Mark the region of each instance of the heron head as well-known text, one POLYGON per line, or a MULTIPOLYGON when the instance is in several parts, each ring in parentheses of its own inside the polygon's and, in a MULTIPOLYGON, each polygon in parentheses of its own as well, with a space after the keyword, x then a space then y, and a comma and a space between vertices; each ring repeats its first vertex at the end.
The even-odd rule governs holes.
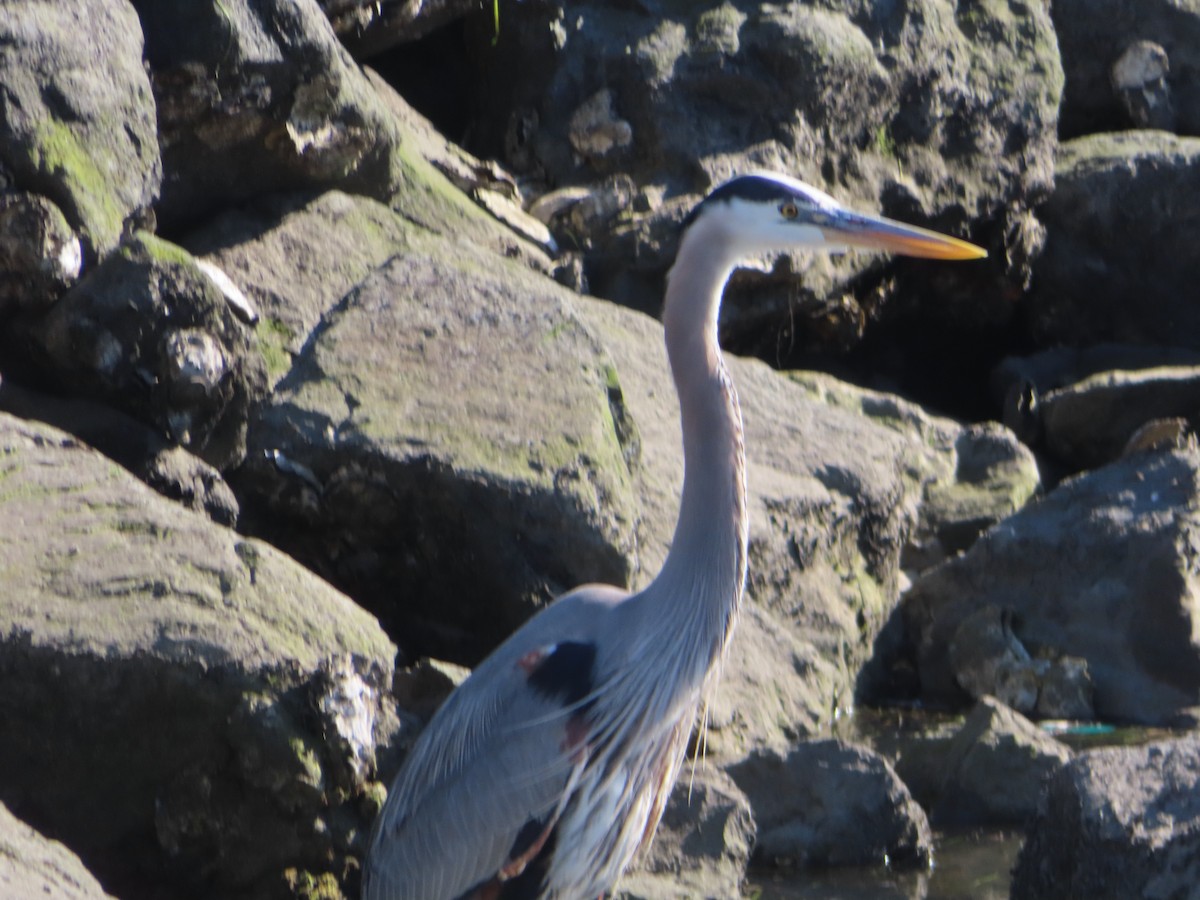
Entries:
POLYGON ((772 173, 757 173, 734 178, 717 187, 693 210, 687 224, 710 232, 710 239, 719 240, 737 256, 792 250, 840 252, 850 249, 874 250, 903 255, 946 260, 977 259, 988 255, 984 249, 959 239, 878 216, 851 211, 820 190, 792 178, 772 173))

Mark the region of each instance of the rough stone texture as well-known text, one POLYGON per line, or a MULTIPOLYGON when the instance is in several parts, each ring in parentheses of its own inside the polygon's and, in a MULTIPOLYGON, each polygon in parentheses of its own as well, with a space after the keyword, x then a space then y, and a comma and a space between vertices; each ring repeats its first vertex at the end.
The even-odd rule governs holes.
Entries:
POLYGON ((0 193, 0 322, 5 321, 11 312, 32 308, 45 308, 78 278, 83 262, 80 241, 57 206, 46 198, 35 193, 0 193))
MULTIPOLYGON (((416 40, 453 21, 482 10, 478 0, 318 0, 341 41, 359 58, 373 55, 394 46, 416 40)), ((488 17, 492 15, 490 4, 486 4, 488 17)))
POLYGON ((1194 735, 1182 740, 1129 748, 1113 748, 1083 753, 1049 779, 1015 867, 1011 897, 1032 900, 1067 897, 1088 897, 1103 900, 1134 897, 1179 900, 1194 899, 1200 879, 1200 739, 1194 735))
POLYGON ((280 385, 252 434, 253 464, 240 482, 264 506, 258 527, 366 603, 420 653, 473 662, 551 597, 587 580, 624 584, 634 568, 636 506, 630 492, 629 466, 637 448, 611 361, 576 313, 571 296, 552 282, 503 260, 456 243, 425 241, 396 256, 328 316, 280 385))
POLYGON ((148 884, 173 885, 174 896, 267 895, 281 885, 285 869, 340 875, 366 824, 359 803, 376 745, 390 741, 396 721, 380 690, 389 682, 394 649, 371 616, 272 548, 221 527, 158 496, 124 471, 61 431, 2 415, 0 419, 0 563, 6 586, 0 598, 0 777, 0 799, 25 820, 65 841, 122 896, 145 896, 148 884))
POLYGON ((1054 192, 1039 212, 1047 228, 1046 248, 1035 266, 1031 292, 1023 302, 1031 336, 1039 346, 1061 343, 1078 345, 1106 341, 1200 348, 1200 308, 1191 300, 1200 277, 1200 262, 1192 250, 1200 241, 1192 198, 1200 193, 1200 138, 1181 138, 1162 132, 1138 131, 1082 137, 1061 145, 1054 192))
POLYGON ((90 263, 116 246, 128 224, 142 221, 159 190, 161 172, 154 102, 142 61, 142 33, 132 9, 124 0, 87 0, 66 4, 48 0, 9 4, 0 23, 0 164, 0 188, 13 187, 44 196, 60 209, 81 238, 90 263))
POLYGON ((239 507, 236 497, 217 471, 194 455, 172 443, 158 431, 110 407, 84 400, 62 398, 22 388, 9 380, 0 382, 0 410, 20 418, 40 421, 68 432, 127 469, 161 494, 181 503, 187 508, 203 512, 215 522, 232 527, 236 524, 239 507))
POLYGON ((294 360, 321 319, 373 271, 408 245, 412 226, 381 202, 332 190, 314 198, 295 194, 263 201, 250 208, 226 212, 182 240, 192 253, 219 266, 252 302, 260 315, 255 330, 272 386, 289 371, 294 360))
POLYGON ((1046 449, 1060 461, 1077 470, 1101 465, 1122 455, 1137 432, 1153 420, 1179 417, 1189 420, 1193 427, 1200 422, 1200 367, 1165 367, 1134 372, 1106 372, 1043 395, 1041 399, 1041 419, 1046 449))
POLYGON ((931 811, 931 819, 937 827, 1021 824, 1032 816, 1036 809, 1043 781, 1073 756, 1069 749, 1041 731, 1024 717, 992 698, 986 696, 975 706, 952 743, 944 763, 944 776, 937 801, 931 811))
POLYGON ((1112 67, 1130 47, 1140 41, 1150 41, 1164 49, 1169 69, 1164 79, 1174 110, 1173 130, 1180 134, 1200 136, 1200 4, 1195 0, 1056 0, 1050 7, 1066 76, 1060 119, 1060 133, 1065 139, 1091 133, 1125 129, 1140 123, 1132 121, 1112 80, 1112 67))
POLYGON ((1196 641, 1198 608, 1195 559, 1200 540, 1196 515, 1200 475, 1200 454, 1193 448, 1136 455, 1065 482, 1039 502, 1029 506, 990 530, 967 552, 922 576, 903 599, 903 612, 908 631, 917 649, 917 663, 923 692, 932 699, 961 700, 949 653, 952 638, 965 618, 988 604, 1011 613, 1014 634, 1035 656, 1043 652, 1085 659, 1095 686, 1095 713, 1104 719, 1154 724, 1193 718, 1200 703, 1200 644, 1196 641))
POLYGON ((49 900, 113 900, 74 854, 60 843, 49 840, 16 818, 0 803, 0 894, 12 899, 45 897, 49 900))
POLYGON ((932 835, 925 814, 885 760, 868 749, 836 740, 797 743, 786 755, 759 751, 727 770, 750 799, 759 831, 754 857, 767 864, 784 867, 810 867, 883 864, 899 867, 928 866, 933 854, 932 835))
POLYGON ((218 469, 226 469, 243 461, 249 410, 265 393, 264 366, 247 326, 213 281, 183 249, 141 231, 63 296, 45 317, 23 325, 42 353, 36 360, 44 376, 73 394, 103 400, 156 427, 218 469))
POLYGON ((692 898, 727 898, 739 896, 746 869, 755 840, 756 827, 747 798, 729 776, 707 764, 686 762, 672 793, 647 857, 620 881, 615 897, 619 900, 688 900, 692 898))
POLYGON ((866 7, 859 3, 779 4, 741 0, 708 6, 657 1, 636 4, 567 2, 510 4, 498 43, 480 31, 474 55, 482 62, 477 143, 482 154, 502 154, 520 172, 544 175, 553 186, 584 185, 598 190, 609 177, 630 177, 634 196, 582 234, 560 234, 560 244, 585 248, 593 293, 648 310, 657 308, 662 275, 673 257, 677 224, 697 196, 735 172, 762 167, 794 173, 849 203, 961 233, 969 228, 995 252, 989 265, 952 267, 900 264, 885 276, 877 259, 851 254, 837 260, 801 258, 782 263, 769 280, 743 278, 724 314, 725 337, 770 359, 799 345, 839 349, 859 342, 866 322, 880 315, 903 281, 920 300, 914 303, 935 327, 989 328, 1011 319, 1013 290, 1023 287, 1040 238, 1027 209, 1050 189, 1061 71, 1049 17, 1041 5, 1020 1, 965 5, 939 0, 912 0, 866 7))

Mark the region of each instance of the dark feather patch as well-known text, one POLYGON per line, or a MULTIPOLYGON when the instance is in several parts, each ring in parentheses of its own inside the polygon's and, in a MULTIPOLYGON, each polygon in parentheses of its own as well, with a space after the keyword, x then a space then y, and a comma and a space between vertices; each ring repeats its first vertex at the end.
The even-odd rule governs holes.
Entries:
POLYGON ((528 681, 533 688, 548 697, 559 697, 571 707, 584 701, 593 690, 593 670, 597 648, 593 643, 568 641, 557 644, 552 652, 548 654, 530 674, 528 681))

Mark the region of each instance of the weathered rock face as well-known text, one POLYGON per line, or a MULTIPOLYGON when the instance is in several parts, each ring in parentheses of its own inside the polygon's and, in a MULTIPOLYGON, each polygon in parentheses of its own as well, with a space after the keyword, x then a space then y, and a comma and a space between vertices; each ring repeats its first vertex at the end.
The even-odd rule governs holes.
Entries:
POLYGON ((75 854, 58 842, 49 840, 13 816, 4 806, 0 804, 0 876, 0 891, 5 897, 20 898, 49 897, 58 900, 112 900, 75 854))
MULTIPOLYGON (((560 244, 585 248, 594 293, 655 309, 661 277, 675 250, 673 227, 698 194, 737 171, 763 167, 792 172, 852 203, 881 206, 886 213, 955 230, 973 226, 994 249, 1008 286, 997 291, 996 267, 906 267, 904 280, 932 320, 975 328, 1009 320, 1012 283, 1021 289, 1040 237, 1026 212, 1051 186, 1056 111, 1063 78, 1048 15, 1037 4, 1003 3, 964 7, 937 0, 914 0, 865 8, 856 3, 777 5, 742 0, 709 7, 653 2, 636 5, 579 3, 516 4, 506 11, 499 41, 481 33, 475 53, 485 66, 479 89, 479 144, 489 154, 504 155, 518 171, 543 173, 553 185, 588 184, 597 195, 614 194, 607 215, 588 217, 585 233, 563 234, 560 244)), ((724 317, 726 338, 774 359, 781 346, 853 346, 897 286, 867 258, 851 255, 838 261, 798 259, 749 300, 735 284, 724 317)))
POLYGON ((1058 0, 1050 7, 1067 79, 1060 116, 1060 134, 1065 138, 1132 127, 1164 128, 1183 135, 1200 136, 1200 11, 1194 2, 1173 0, 1058 0), (1148 61, 1139 66, 1140 84, 1131 91, 1129 75, 1123 81, 1131 49, 1147 43, 1158 51, 1144 54, 1148 61))
POLYGON ((1047 229, 1047 247, 1035 266, 1032 290, 1025 302, 1031 335, 1040 345, 1056 343, 1081 344, 1108 341, 1200 347, 1200 313, 1191 299, 1199 273, 1192 250, 1200 240, 1189 199, 1200 192, 1200 138, 1179 138, 1163 132, 1137 131, 1084 137, 1065 143, 1060 150, 1054 192, 1040 212, 1047 229))
POLYGON ((140 232, 60 299, 44 317, 23 325, 41 352, 42 367, 68 392, 109 402, 152 425, 220 470, 239 464, 245 455, 245 435, 251 407, 264 396, 265 380, 262 357, 253 343, 249 327, 215 284, 185 251, 152 235, 140 232))
POLYGON ((972 711, 951 744, 944 763, 944 778, 931 814, 934 823, 940 827, 958 825, 1021 824, 1034 814, 1044 780, 1072 757, 1069 749, 1043 733, 1025 718, 992 698, 986 696, 972 711))
POLYGON ((737 784, 750 798, 759 831, 754 854, 766 863, 786 867, 886 864, 901 867, 926 866, 932 858, 932 835, 925 815, 886 761, 865 748, 832 740, 799 743, 786 756, 758 752, 728 770, 737 784))
POLYGON ((156 495, 124 471, 60 431, 0 415, 0 565, 6 576, 0 604, 0 719, 6 739, 0 746, 0 799, 22 818, 67 840, 109 882, 137 895, 150 882, 177 884, 180 897, 249 892, 262 897, 282 886, 286 872, 340 873, 348 853, 356 853, 366 819, 361 805, 376 747, 390 740, 397 723, 386 697, 394 649, 370 616, 272 548, 224 529, 156 495))
POLYGON ((903 612, 915 644, 922 688, 932 698, 961 698, 962 690, 955 678, 950 648, 959 628, 974 611, 990 604, 1011 614, 1013 631, 1027 648, 1085 659, 1095 688, 1095 712, 1103 718, 1146 723, 1162 723, 1193 716, 1200 701, 1200 646, 1197 642, 1196 572, 1192 562, 1197 541, 1196 498, 1200 485, 1200 456, 1194 448, 1138 454, 1074 479, 985 534, 965 555, 945 563, 918 580, 903 600, 903 612))
POLYGON ((66 221, 79 235, 90 263, 116 247, 128 225, 143 222, 158 193, 161 175, 154 102, 142 63, 142 33, 132 9, 121 0, 90 0, 65 5, 49 0, 10 6, 0 24, 0 82, 6 87, 0 97, 0 189, 12 187, 45 197, 65 215, 66 221))
POLYGON ((265 505, 258 527, 345 586, 403 635, 438 655, 474 659, 551 597, 585 581, 625 584, 634 570, 634 506, 628 468, 637 451, 616 372, 603 349, 577 315, 566 291, 505 261, 458 246, 428 242, 394 258, 329 315, 279 387, 252 433, 254 456, 245 484, 265 505), (292 535, 271 526, 282 516, 307 529, 292 535), (489 277, 501 265, 504 278, 489 277))
POLYGON ((1082 754, 1050 778, 1014 870, 1012 897, 1039 898, 1083 897, 1110 898, 1147 897, 1192 898, 1200 881, 1200 740, 1194 736, 1180 741, 1153 744, 1143 747, 1105 749, 1082 754))
POLYGON ((146 53, 157 103, 164 172, 163 193, 156 210, 165 228, 196 221, 222 205, 271 192, 334 185, 381 199, 391 196, 413 172, 401 155, 400 134, 363 75, 337 41, 315 0, 230 0, 226 2, 139 2, 135 3, 146 37, 146 53))

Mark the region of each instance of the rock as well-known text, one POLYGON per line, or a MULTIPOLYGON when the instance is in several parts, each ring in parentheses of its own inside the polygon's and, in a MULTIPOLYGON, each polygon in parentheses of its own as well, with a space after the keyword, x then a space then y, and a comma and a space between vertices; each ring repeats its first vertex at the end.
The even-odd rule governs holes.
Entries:
POLYGON ((1043 395, 1041 399, 1041 416, 1047 450, 1074 470, 1090 468, 1104 464, 1131 450, 1153 446, 1153 435, 1144 432, 1131 448, 1131 441, 1153 421, 1175 418, 1200 422, 1200 367, 1164 367, 1132 372, 1105 372, 1043 395))
POLYGON ((0 410, 21 418, 43 422, 70 433, 124 467, 161 494, 207 515, 215 522, 232 527, 236 525, 239 508, 237 499, 218 471, 187 451, 171 443, 158 431, 124 414, 103 405, 83 400, 64 399, 21 388, 10 380, 0 383, 0 410))
POLYGON ((263 397, 265 383, 262 358, 251 342, 250 332, 216 286, 185 251, 150 234, 138 233, 66 294, 44 318, 25 325, 42 354, 41 367, 49 377, 73 394, 111 402, 189 449, 217 469, 228 469, 244 459, 247 421, 251 407, 263 397))
MULTIPOLYGON (((1175 113, 1170 129, 1181 135, 1200 135, 1200 88, 1196 77, 1200 70, 1200 12, 1193 3, 1180 3, 1175 0, 1056 0, 1051 9, 1066 78, 1060 117, 1060 133, 1064 138, 1147 125, 1142 116, 1155 110, 1137 95, 1141 90, 1124 86, 1141 80, 1150 89, 1150 98, 1167 93, 1175 113), (1161 69, 1161 87, 1148 77, 1161 69), (1128 77, 1136 72, 1141 78, 1128 77)), ((1166 121, 1149 127, 1164 127, 1166 121)))
POLYGON ((443 225, 461 219, 463 202, 441 190, 445 180, 429 181, 430 166, 402 150, 403 134, 384 103, 334 35, 315 0, 216 0, 180 3, 138 0, 154 94, 158 106, 165 178, 157 213, 164 228, 176 229, 193 224, 224 206, 275 192, 334 187, 384 200, 399 196, 417 220, 443 225))
POLYGON ((1083 137, 1063 144, 1059 151, 1055 190, 1040 212, 1048 232, 1045 250, 1035 265, 1032 289, 1024 301, 1031 337, 1038 347, 1061 343, 1080 345, 1106 341, 1133 344, 1173 345, 1200 350, 1200 311, 1188 300, 1200 274, 1191 250, 1200 240, 1188 198, 1200 191, 1200 138, 1181 138, 1161 132, 1134 131, 1083 137))
POLYGON ((627 582, 634 565, 636 508, 631 494, 629 468, 636 447, 616 370, 562 288, 509 262, 463 245, 414 237, 410 250, 399 253, 326 317, 256 423, 252 433, 253 457, 238 481, 249 496, 242 506, 247 527, 268 535, 368 605, 405 641, 408 653, 473 662, 551 597, 584 581, 627 582), (312 474, 297 479, 295 466, 312 474))
POLYGON ((1056 110, 1063 81, 1050 20, 1040 5, 1007 2, 964 10, 942 0, 906 0, 861 16, 855 3, 782 5, 740 0, 708 8, 654 1, 627 8, 565 2, 511 5, 494 46, 490 29, 468 30, 473 62, 482 66, 474 87, 476 143, 494 153, 504 152, 517 173, 543 177, 554 187, 593 186, 617 174, 666 199, 597 223, 582 240, 595 293, 644 310, 655 309, 662 277, 674 254, 677 224, 697 197, 735 172, 766 167, 796 174, 849 202, 959 233, 970 229, 1000 252, 988 266, 945 268, 896 264, 897 278, 877 277, 879 262, 853 253, 837 260, 798 258, 779 264, 770 276, 735 280, 723 316, 726 344, 773 359, 791 345, 840 350, 861 340, 862 325, 910 287, 920 304, 888 307, 889 315, 922 315, 932 328, 983 327, 1009 322, 1040 238, 1027 206, 1045 196, 1051 184, 1056 110), (847 327, 825 327, 825 312, 845 304, 847 327))
POLYGON ((269 383, 272 387, 286 374, 320 320, 373 271, 408 244, 412 226, 381 202, 332 190, 316 197, 289 195, 265 200, 251 207, 227 212, 183 238, 184 245, 199 257, 218 266, 248 298, 260 315, 254 331, 266 364, 269 383))
POLYGON ((43 196, 25 193, 0 193, 0 321, 6 320, 11 312, 33 309, 43 310, 77 279, 82 267, 82 248, 78 238, 57 206, 43 196))
POLYGON ((918 806, 888 763, 870 750, 833 739, 800 743, 785 755, 759 751, 727 770, 750 799, 758 829, 755 857, 766 864, 785 867, 812 867, 856 865, 885 865, 902 868, 928 866, 933 858, 932 836, 924 811, 918 806))
POLYGON ((0 804, 0 876, 0 893, 10 898, 33 898, 43 896, 57 900, 113 900, 74 854, 59 842, 49 840, 13 816, 4 806, 0 804))
POLYGON ((59 836, 123 896, 147 896, 167 879, 209 896, 267 896, 278 889, 286 869, 340 877, 349 856, 358 854, 366 819, 359 807, 376 747, 391 741, 397 722, 383 692, 389 683, 394 649, 372 617, 271 547, 229 531, 163 498, 65 433, 0 414, 0 562, 7 586, 0 600, 0 722, 8 739, 0 743, 0 799, 36 827, 59 836))
POLYGON ((1012 632, 1011 612, 987 604, 965 617, 956 630, 949 646, 949 656, 957 684, 976 700, 992 695, 1020 713, 1032 713, 1037 704, 1038 684, 1034 663, 1026 649, 1012 632))
POLYGON ((1098 898, 1194 898, 1200 879, 1200 738, 1192 737, 1140 747, 1112 748, 1082 753, 1050 777, 1014 869, 1011 896, 1025 898, 1093 897, 1098 898))
MULTIPOLYGON (((66 222, 80 237, 88 264, 96 261, 115 247, 128 227, 144 224, 159 189, 162 174, 154 102, 142 63, 142 33, 132 7, 119 0, 93 0, 65 5, 49 0, 36 0, 11 7, 0 24, 0 82, 6 86, 0 101, 0 188, 10 187, 44 197, 66 216, 66 222)), ((52 243, 70 240, 56 223, 52 243)))
MULTIPOLYGON (((477 0, 318 0, 341 41, 359 58, 369 57, 395 46, 415 41, 444 26, 469 14, 481 12, 477 0)), ((490 7, 486 15, 492 19, 490 7)))
POLYGON ((686 900, 690 898, 726 898, 739 896, 755 839, 755 824, 747 798, 728 775, 702 762, 687 762, 672 792, 647 857, 621 880, 615 895, 618 900, 686 900))
POLYGON ((1110 73, 1113 88, 1130 121, 1137 127, 1174 131, 1176 116, 1170 87, 1167 82, 1170 68, 1168 55, 1160 45, 1150 41, 1135 41, 1128 46, 1113 64, 1110 73))
POLYGON ((1044 733, 1018 713, 992 698, 984 696, 974 708, 951 745, 944 763, 943 779, 938 798, 931 811, 932 822, 939 827, 1022 824, 1035 813, 1043 781, 1072 757, 1069 749, 1044 733))
POLYGON ((922 526, 916 540, 935 540, 941 551, 951 554, 965 550, 989 527, 1022 507, 1034 496, 1041 483, 1037 461, 1009 429, 994 422, 965 426, 955 441, 956 470, 954 479, 931 485, 926 492, 922 511, 922 526))
POLYGON ((904 621, 914 644, 923 695, 932 700, 961 700, 962 694, 948 647, 966 618, 989 605, 1012 612, 1012 631, 1032 656, 1075 657, 1085 661, 1095 689, 1095 714, 1103 719, 1158 724, 1193 718, 1200 703, 1200 651, 1192 637, 1196 628, 1194 548, 1197 541, 1196 494, 1200 486, 1200 453, 1192 447, 1137 455, 1067 481, 1043 498, 991 529, 964 554, 919 577, 902 602, 904 621))

